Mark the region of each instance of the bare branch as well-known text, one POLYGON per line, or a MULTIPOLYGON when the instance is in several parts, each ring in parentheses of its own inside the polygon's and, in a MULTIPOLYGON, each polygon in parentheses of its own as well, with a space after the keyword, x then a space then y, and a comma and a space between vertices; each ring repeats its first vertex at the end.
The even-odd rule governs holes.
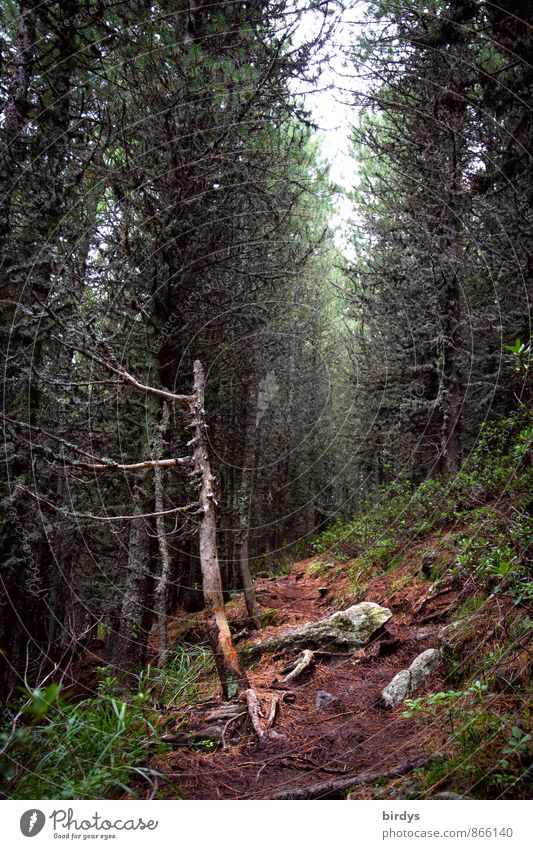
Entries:
POLYGON ((155 512, 131 515, 109 516, 100 516, 88 513, 79 513, 75 511, 68 511, 67 509, 54 504, 21 484, 16 484, 15 493, 20 492, 28 495, 40 503, 44 504, 48 508, 72 518, 85 520, 110 522, 119 521, 132 521, 143 518, 152 518, 161 515, 167 515, 174 514, 178 512, 188 512, 192 510, 198 513, 198 506, 196 503, 163 511, 160 513, 155 512))
POLYGON ((189 465, 193 462, 191 457, 184 457, 156 460, 149 460, 128 464, 119 464, 111 460, 107 462, 103 460, 99 463, 94 464, 84 463, 78 463, 77 465, 82 468, 93 471, 101 472, 110 471, 136 471, 149 468, 167 468, 179 465, 189 465))
POLYGON ((130 385, 142 392, 188 407, 195 397, 182 394, 178 394, 146 385, 141 383, 125 370, 121 370, 113 366, 93 353, 81 347, 71 345, 62 340, 57 340, 69 349, 79 353, 97 363, 120 378, 123 383, 130 385))

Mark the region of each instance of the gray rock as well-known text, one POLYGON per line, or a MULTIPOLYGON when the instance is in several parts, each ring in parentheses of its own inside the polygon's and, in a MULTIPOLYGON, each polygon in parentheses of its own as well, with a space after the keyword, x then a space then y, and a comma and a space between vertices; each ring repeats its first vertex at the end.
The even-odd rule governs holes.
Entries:
POLYGON ((326 691, 321 690, 317 692, 315 698, 315 709, 322 709, 333 703, 338 701, 338 699, 330 693, 326 691))
POLYGON ((390 610, 372 602, 362 602, 343 611, 337 612, 326 618, 294 628, 276 636, 248 646, 248 651, 251 655, 275 650, 295 647, 330 646, 335 648, 358 649, 366 645, 377 631, 391 618, 392 614, 390 610))
POLYGON ((421 562, 421 571, 425 578, 430 578, 432 570, 436 564, 437 560, 437 552, 434 550, 429 550, 423 554, 421 562))
POLYGON ((397 673, 381 694, 380 705, 387 709, 392 709, 401 703, 408 695, 421 687, 431 672, 440 662, 440 653, 438 649, 429 649, 418 655, 408 668, 397 673))
POLYGON ((444 646, 448 646, 464 624, 466 619, 461 619, 452 622, 441 629, 438 636, 439 642, 444 646))
POLYGON ((453 792, 449 791, 444 791, 435 794, 429 797, 430 799, 439 800, 465 800, 473 798, 453 792))
POLYGON ((418 629, 413 632, 411 636, 413 638, 421 641, 433 635, 432 631, 428 629, 418 629))

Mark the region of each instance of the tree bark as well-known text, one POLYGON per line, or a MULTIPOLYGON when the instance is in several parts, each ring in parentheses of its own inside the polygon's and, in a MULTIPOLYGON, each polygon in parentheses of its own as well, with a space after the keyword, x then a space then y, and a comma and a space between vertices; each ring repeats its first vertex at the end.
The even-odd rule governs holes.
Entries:
POLYGON ((240 497, 239 502, 239 523, 240 527, 239 540, 239 561, 240 573, 246 606, 250 622, 255 629, 260 629, 260 615, 249 564, 249 533, 251 514, 251 502, 254 485, 254 471, 256 464, 256 418, 254 406, 250 403, 245 414, 248 418, 248 425, 245 430, 244 465, 242 472, 240 497))
POLYGON ((239 550, 239 561, 241 578, 243 586, 243 590, 248 617, 250 622, 255 629, 260 629, 260 615, 249 565, 249 553, 248 542, 249 530, 248 526, 241 531, 239 550))
POLYGON ((12 79, 5 108, 2 137, 3 147, 0 157, 0 236, 4 237, 9 229, 10 207, 10 193, 17 176, 18 164, 18 149, 22 143, 22 134, 27 122, 31 107, 30 92, 30 85, 35 57, 35 8, 38 4, 36 0, 19 0, 19 16, 17 24, 16 52, 12 79))
MULTIPOLYGON (((161 560, 161 570, 155 593, 157 610, 159 643, 158 644, 158 666, 162 667, 166 650, 167 630, 167 593, 169 580, 171 572, 171 563, 165 527, 165 519, 163 514, 164 504, 163 472, 161 467, 157 462, 154 466, 154 478, 156 525, 158 543, 161 560)), ((169 422, 169 407, 164 401, 161 423, 158 428, 154 446, 154 462, 163 452, 165 437, 169 422)))
POLYGON ((204 599, 208 624, 209 639, 214 656, 217 670, 224 697, 230 699, 250 688, 232 640, 224 606, 221 577, 217 551, 216 532, 216 516, 215 479, 211 471, 209 459, 204 406, 205 380, 202 364, 198 361, 194 362, 194 389, 193 400, 190 407, 194 432, 193 470, 200 480, 200 490, 199 499, 201 515, 198 528, 200 561, 204 599))
POLYGON ((131 522, 127 547, 127 560, 124 564, 125 576, 123 585, 122 602, 116 629, 110 636, 108 643, 108 656, 116 675, 123 684, 128 686, 133 675, 140 671, 145 661, 149 626, 149 608, 146 589, 148 574, 148 556, 149 540, 147 532, 146 522, 142 515, 141 501, 145 495, 139 488, 136 493, 137 503, 135 509, 136 518, 131 522))

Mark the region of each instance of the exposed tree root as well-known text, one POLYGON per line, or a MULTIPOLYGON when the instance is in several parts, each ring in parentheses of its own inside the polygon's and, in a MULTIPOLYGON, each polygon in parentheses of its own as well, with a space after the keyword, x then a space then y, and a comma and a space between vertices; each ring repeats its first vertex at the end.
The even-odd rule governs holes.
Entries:
POLYGON ((315 654, 312 650, 305 649, 300 654, 296 660, 296 664, 292 670, 282 679, 282 683, 286 684, 291 682, 302 675, 307 670, 313 666, 315 662, 315 654))
POLYGON ((212 710, 205 717, 207 725, 198 728, 176 733, 169 732, 162 735, 161 741, 176 747, 191 747, 205 740, 212 740, 221 744, 222 748, 227 748, 226 735, 229 727, 239 720, 243 720, 248 716, 260 744, 270 739, 280 739, 284 736, 272 730, 278 710, 283 698, 276 695, 272 696, 267 719, 264 715, 259 698, 254 689, 250 688, 242 693, 246 701, 246 707, 240 702, 227 702, 212 710))
POLYGON ((246 710, 241 702, 225 702, 206 714, 205 719, 208 724, 199 728, 176 733, 165 733, 160 739, 166 743, 178 747, 191 747, 203 740, 211 740, 222 743, 222 748, 226 748, 225 736, 229 728, 233 723, 246 717, 246 710))
POLYGON ((161 736, 160 740, 165 743, 177 747, 190 747, 202 741, 207 740, 220 741, 221 737, 221 730, 219 726, 207 726, 207 727, 180 733, 166 733, 161 736))
POLYGON ((246 700, 248 709, 248 713, 254 730, 261 744, 267 738, 267 732, 261 720, 264 717, 259 700, 255 691, 251 687, 245 691, 246 700))
POLYGON ((277 711, 280 701, 279 697, 274 695, 272 698, 269 713, 266 724, 268 729, 272 728, 275 721, 277 711))
POLYGON ((222 720, 235 719, 240 716, 244 716, 245 711, 243 705, 238 702, 226 702, 215 708, 208 713, 206 717, 207 721, 217 721, 222 720))
POLYGON ((248 714, 260 745, 264 744, 270 740, 282 740, 286 739, 285 735, 278 733, 271 728, 275 720, 277 710, 281 700, 276 696, 273 697, 270 705, 269 716, 265 719, 258 696, 252 688, 245 691, 248 710, 248 714))

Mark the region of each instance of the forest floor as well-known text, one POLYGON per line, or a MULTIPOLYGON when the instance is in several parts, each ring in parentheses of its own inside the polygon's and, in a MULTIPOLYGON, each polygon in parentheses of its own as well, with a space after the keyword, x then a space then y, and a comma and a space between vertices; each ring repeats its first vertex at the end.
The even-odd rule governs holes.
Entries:
MULTIPOLYGON (((153 797, 197 799, 269 799, 295 787, 299 789, 325 781, 368 772, 385 773, 403 763, 437 751, 445 753, 449 737, 442 724, 423 723, 403 716, 405 705, 386 711, 378 705, 380 693, 398 671, 407 668, 418 654, 438 645, 438 632, 453 616, 458 594, 452 583, 444 583, 435 594, 428 591, 432 583, 420 574, 420 553, 414 544, 398 566, 370 581, 362 593, 353 592, 354 582, 348 578, 350 562, 323 571, 323 558, 313 557, 294 564, 288 575, 256 581, 257 599, 273 624, 248 635, 255 640, 273 636, 291 627, 322 618, 363 600, 376 602, 390 608, 393 614, 385 628, 367 647, 352 654, 321 656, 305 676, 290 684, 293 701, 281 701, 273 729, 281 736, 260 745, 250 732, 235 739, 229 729, 225 745, 208 752, 182 748, 153 757, 150 766, 160 773, 153 797), (320 709, 314 704, 318 690, 330 693, 336 699, 320 709)), ((264 654, 248 668, 249 679, 267 713, 273 697, 284 695, 279 687, 283 668, 298 650, 264 654)), ((206 717, 217 705, 212 679, 184 719, 180 712, 176 730, 206 725, 206 717)), ((417 695, 443 689, 442 673, 437 668, 417 695)), ((229 619, 237 623, 245 617, 241 600, 228 604, 229 619)), ((375 791, 371 784, 360 786, 352 797, 372 798, 375 791)), ((427 537, 419 546, 427 549, 427 537)))

